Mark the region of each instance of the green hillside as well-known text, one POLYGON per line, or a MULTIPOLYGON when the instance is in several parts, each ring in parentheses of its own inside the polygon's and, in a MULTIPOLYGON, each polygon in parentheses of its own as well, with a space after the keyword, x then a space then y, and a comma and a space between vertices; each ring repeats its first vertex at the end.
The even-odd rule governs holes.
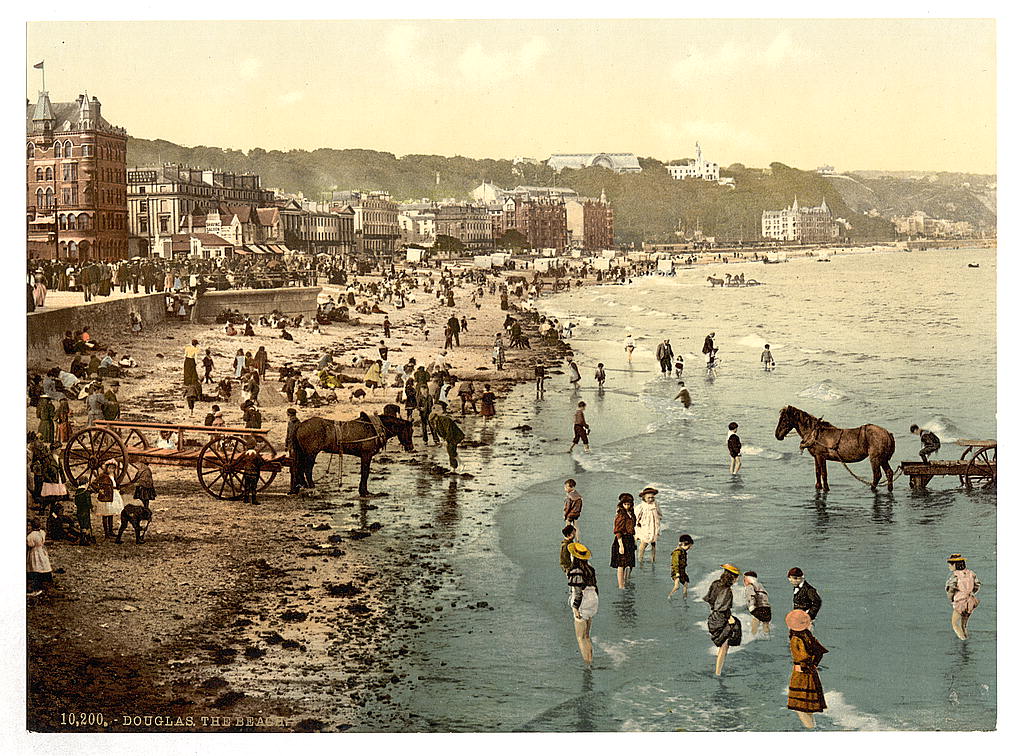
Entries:
POLYGON ((891 240, 893 231, 888 221, 853 212, 832 184, 817 174, 773 163, 769 172, 734 164, 721 173, 736 178, 736 189, 694 180, 678 181, 671 179, 660 160, 642 159, 643 173, 620 175, 598 167, 556 174, 545 166, 517 166, 507 160, 486 160, 430 155, 396 155, 370 150, 293 150, 286 152, 254 149, 247 153, 204 146, 188 148, 161 140, 128 139, 128 164, 130 168, 170 162, 260 175, 263 185, 315 198, 332 189, 388 190, 396 200, 457 198, 467 199, 471 190, 485 179, 507 189, 520 184, 569 186, 585 196, 597 197, 604 190, 616 213, 616 238, 619 243, 678 241, 677 229, 690 236, 698 226, 704 235, 724 240, 753 240, 759 237, 761 211, 788 207, 796 196, 801 205, 818 205, 824 198, 834 213, 852 223, 851 238, 855 241, 891 240))

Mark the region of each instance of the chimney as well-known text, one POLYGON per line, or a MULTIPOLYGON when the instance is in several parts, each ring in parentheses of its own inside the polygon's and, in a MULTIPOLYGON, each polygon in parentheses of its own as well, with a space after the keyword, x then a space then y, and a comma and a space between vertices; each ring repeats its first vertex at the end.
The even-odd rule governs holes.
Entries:
POLYGON ((94 119, 98 121, 100 117, 101 111, 101 104, 95 96, 91 97, 92 111, 92 115, 94 119))

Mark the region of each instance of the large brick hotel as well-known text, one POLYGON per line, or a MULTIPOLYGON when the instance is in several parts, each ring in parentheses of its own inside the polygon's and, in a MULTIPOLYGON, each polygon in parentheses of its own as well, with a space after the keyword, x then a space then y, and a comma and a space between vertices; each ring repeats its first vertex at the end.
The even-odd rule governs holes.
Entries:
POLYGON ((90 260, 113 260, 128 257, 128 239, 126 173, 127 134, 123 128, 113 126, 102 117, 100 101, 81 94, 76 101, 52 103, 47 92, 41 91, 35 105, 27 100, 27 141, 26 145, 28 254, 30 258, 65 259, 74 262, 90 260))

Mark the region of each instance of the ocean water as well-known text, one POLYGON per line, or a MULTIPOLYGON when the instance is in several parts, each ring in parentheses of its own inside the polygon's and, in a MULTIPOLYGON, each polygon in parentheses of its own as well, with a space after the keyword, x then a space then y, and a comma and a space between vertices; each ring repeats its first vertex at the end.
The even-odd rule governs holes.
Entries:
MULTIPOLYGON (((594 287, 543 300, 542 310, 578 324, 572 344, 585 379, 579 393, 571 392, 566 376, 553 375, 545 399, 536 400, 531 386, 519 387, 499 408, 506 420, 473 474, 490 493, 458 496, 458 506, 477 523, 452 544, 459 605, 485 599, 492 610, 451 609, 416 636, 415 684, 404 705, 417 716, 410 728, 443 731, 770 731, 802 729, 785 702, 791 663, 783 617, 792 605, 786 570, 799 565, 824 599, 814 633, 829 651, 820 670, 829 708, 816 721, 823 730, 992 730, 996 721, 996 495, 989 490, 964 491, 955 478, 933 478, 927 492, 911 492, 904 476, 892 492, 874 494, 837 464, 830 465, 830 493, 815 494, 813 460, 799 453, 796 434, 779 443, 773 436, 780 408, 789 403, 846 428, 872 422, 888 428, 898 440, 893 462, 916 459, 920 441, 907 430, 913 421, 936 432, 944 444, 936 459, 959 458, 955 438, 995 438, 995 251, 960 250, 839 256, 826 265, 809 260, 776 265, 724 265, 713 273, 742 271, 766 285, 741 289, 709 289, 706 270, 686 271, 674 278, 642 278, 630 285, 594 287), (744 599, 738 589, 733 611, 744 624, 744 643, 730 651, 721 678, 713 676, 714 649, 704 627, 708 609, 700 598, 725 561, 757 572, 770 595, 776 618, 770 638, 751 639, 744 599), (600 610, 593 623, 594 667, 585 671, 579 656, 558 558, 564 478, 575 477, 585 502, 579 529, 599 574, 600 610), (657 487, 664 518, 656 565, 635 569, 629 588, 620 592, 609 564, 615 503, 621 491, 637 493, 648 484, 657 487), (951 552, 963 552, 983 583, 966 644, 953 636, 944 586, 951 552), (689 411, 673 401, 678 381, 661 377, 653 352, 665 337, 686 357, 685 381, 694 401, 689 411), (684 531, 696 539, 689 556, 690 596, 668 599, 670 551, 684 531), (592 451, 567 453, 576 401, 587 401, 592 451), (742 472, 730 477, 726 444, 728 422, 736 421, 745 447, 742 472), (712 381, 705 374, 700 348, 709 331, 715 331, 721 364, 712 381), (759 354, 770 342, 778 367, 768 375, 759 368, 759 354), (607 365, 607 388, 598 393, 592 375, 598 361, 607 365), (629 366, 622 344, 630 333, 639 345, 629 366)), ((862 477, 870 477, 869 464, 850 465, 862 477)))

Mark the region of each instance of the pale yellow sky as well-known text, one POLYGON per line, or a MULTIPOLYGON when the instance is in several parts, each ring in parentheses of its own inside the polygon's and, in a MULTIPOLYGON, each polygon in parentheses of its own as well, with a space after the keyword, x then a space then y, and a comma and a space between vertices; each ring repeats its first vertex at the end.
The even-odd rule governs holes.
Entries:
POLYGON ((33 23, 28 25, 27 96, 35 100, 41 81, 32 64, 44 58, 51 100, 69 100, 86 90, 101 100, 106 118, 138 137, 242 149, 368 148, 391 152, 509 158, 520 155, 543 158, 554 152, 624 151, 665 160, 690 156, 698 139, 708 160, 759 167, 775 160, 805 169, 828 163, 839 169, 939 170, 996 173, 996 119, 995 22, 982 20, 831 20, 446 21, 124 22, 33 23))

